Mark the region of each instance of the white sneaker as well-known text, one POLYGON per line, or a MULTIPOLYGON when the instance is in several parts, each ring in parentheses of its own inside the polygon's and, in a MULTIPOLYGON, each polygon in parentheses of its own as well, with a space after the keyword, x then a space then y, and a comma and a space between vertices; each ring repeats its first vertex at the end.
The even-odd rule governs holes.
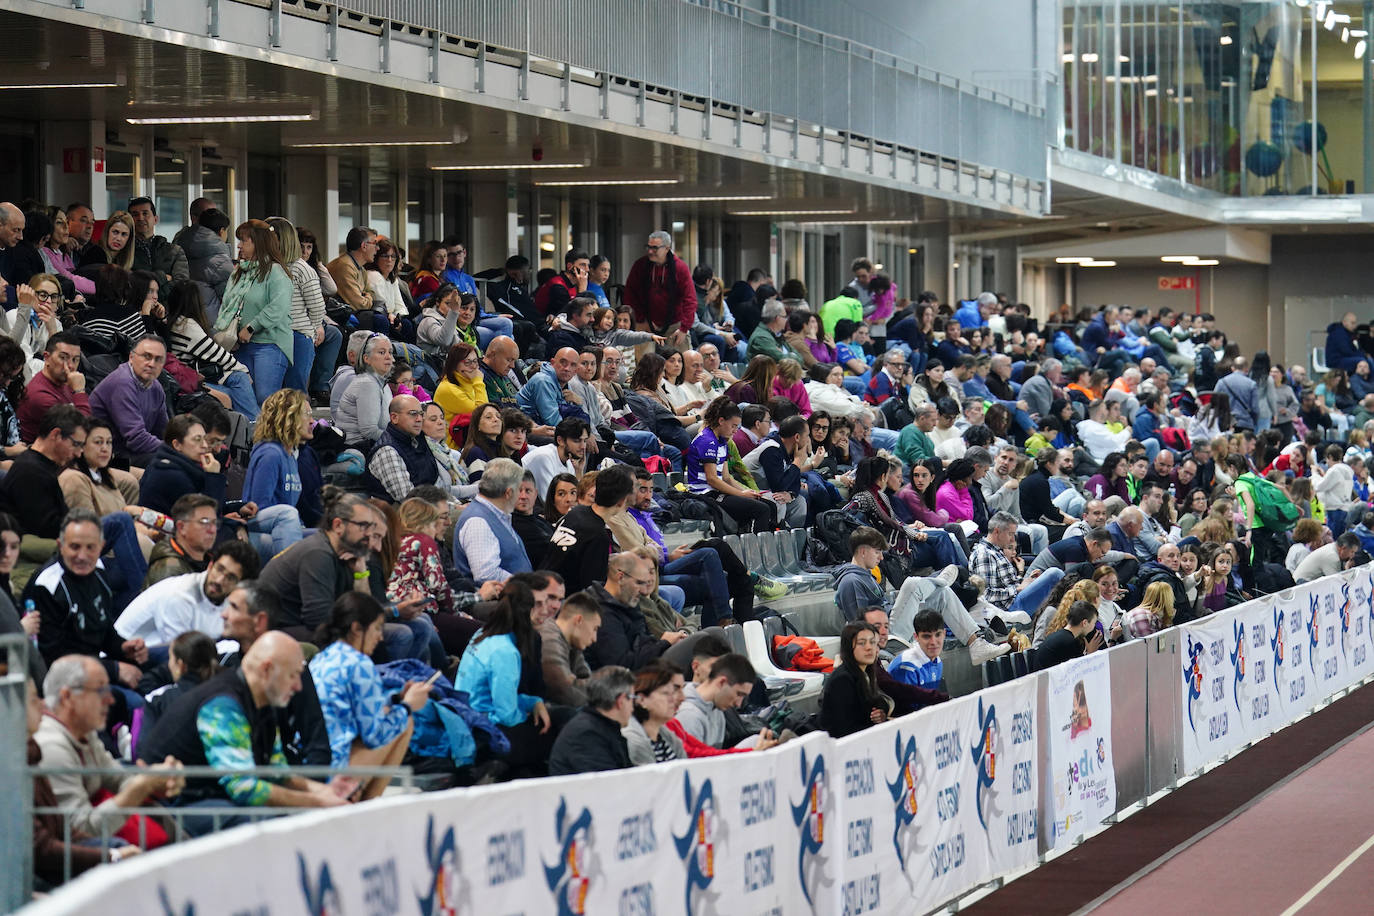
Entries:
POLYGON ((1032 621, 1029 615, 1022 611, 1000 611, 994 615, 998 617, 1005 623, 1009 625, 1030 625, 1032 621))
POLYGON ((952 586, 958 579, 959 567, 955 565, 950 565, 931 577, 934 580, 947 587, 952 586))
POLYGON ((1008 653, 1011 649, 1010 645, 1006 644, 996 646, 991 644, 979 636, 968 645, 971 665, 980 666, 993 659, 1008 653))

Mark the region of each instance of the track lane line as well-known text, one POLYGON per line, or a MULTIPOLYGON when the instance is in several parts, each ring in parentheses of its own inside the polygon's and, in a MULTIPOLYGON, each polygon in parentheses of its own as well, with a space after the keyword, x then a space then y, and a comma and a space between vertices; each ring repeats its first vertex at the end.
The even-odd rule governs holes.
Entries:
POLYGON ((1372 835, 1348 855, 1292 905, 1282 912, 1281 916, 1293 916, 1305 907, 1371 848, 1374 848, 1374 835, 1372 835))

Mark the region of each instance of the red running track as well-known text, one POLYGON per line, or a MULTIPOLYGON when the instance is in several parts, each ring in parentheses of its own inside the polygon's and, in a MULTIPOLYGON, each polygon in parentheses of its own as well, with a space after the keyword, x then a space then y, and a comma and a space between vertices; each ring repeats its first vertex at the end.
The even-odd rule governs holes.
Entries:
POLYGON ((1324 880, 1353 853, 1361 852, 1297 911, 1306 915, 1331 913, 1374 913, 1374 849, 1360 850, 1374 832, 1374 796, 1365 775, 1374 745, 1374 687, 1372 683, 1277 733, 1092 838, 965 908, 963 916, 1061 916, 1093 910, 1100 913, 1267 914, 1278 916, 1324 880))
POLYGON ((1227 822, 1107 900, 1099 907, 1101 912, 1126 916, 1159 914, 1162 901, 1174 900, 1182 911, 1196 913, 1349 914, 1374 912, 1374 793, 1368 781, 1368 763, 1374 755, 1374 731, 1366 731, 1267 793, 1227 822))

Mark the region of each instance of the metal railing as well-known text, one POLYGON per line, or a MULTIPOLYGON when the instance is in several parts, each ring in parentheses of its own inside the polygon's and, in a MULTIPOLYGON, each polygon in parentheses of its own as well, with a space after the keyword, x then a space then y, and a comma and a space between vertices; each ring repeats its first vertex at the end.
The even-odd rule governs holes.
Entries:
POLYGON ((9 799, 8 803, 0 804, 0 894, 0 912, 11 912, 26 903, 30 895, 29 877, 32 873, 32 792, 27 773, 26 742, 22 739, 27 733, 26 705, 27 661, 30 644, 23 633, 0 635, 0 736, 0 784, 0 799, 9 799))
MULTIPOLYGON (((230 821, 235 826, 321 809, 317 807, 283 806, 279 807, 235 805, 227 799, 220 805, 199 804, 181 807, 173 799, 166 804, 149 804, 131 808, 118 808, 102 813, 98 821, 100 830, 89 842, 108 860, 110 849, 127 842, 115 837, 129 818, 139 816, 137 839, 131 844, 147 849, 147 818, 167 825, 168 844, 172 844, 219 832, 230 821), (199 822, 197 831, 187 831, 186 822, 193 819, 199 822)), ((231 776, 247 776, 272 781, 290 777, 301 777, 326 781, 338 776, 355 777, 361 782, 379 777, 391 778, 392 784, 407 792, 416 791, 412 767, 356 767, 334 768, 322 766, 258 767, 229 770, 208 766, 187 766, 175 771, 175 775, 188 779, 219 780, 231 776)), ((57 776, 104 777, 130 777, 149 771, 127 767, 40 767, 28 768, 28 780, 57 776)), ((64 845, 63 884, 72 878, 73 818, 78 815, 70 806, 31 807, 30 828, 32 816, 52 816, 61 819, 64 845)), ((21 793, 31 803, 34 794, 29 783, 21 793)))
MULTIPOLYGON (((504 49, 530 62, 549 62, 696 98, 708 110, 716 104, 736 107, 767 122, 782 119, 795 130, 840 132, 1005 171, 1039 182, 1047 178, 1046 146, 1053 140, 1046 87, 1038 83, 1058 79, 1054 74, 1035 71, 1019 77, 1014 94, 932 69, 911 59, 727 0, 378 0, 345 0, 322 6, 336 8, 345 27, 348 14, 398 23, 477 43, 498 53, 504 49), (615 40, 598 41, 588 23, 614 23, 615 40)), ((300 0, 283 0, 282 12, 318 17, 319 6, 300 0)))

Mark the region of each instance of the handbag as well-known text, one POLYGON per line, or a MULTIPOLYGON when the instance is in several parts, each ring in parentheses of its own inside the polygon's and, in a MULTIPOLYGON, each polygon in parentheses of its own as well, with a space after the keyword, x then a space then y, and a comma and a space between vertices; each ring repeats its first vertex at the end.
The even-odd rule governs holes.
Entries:
POLYGON ((240 316, 247 291, 248 283, 231 282, 224 295, 218 317, 211 337, 216 343, 227 351, 233 352, 239 345, 240 316))
POLYGON ((220 346, 231 353, 239 346, 239 318, 236 316, 231 319, 226 327, 213 333, 211 338, 220 346))

